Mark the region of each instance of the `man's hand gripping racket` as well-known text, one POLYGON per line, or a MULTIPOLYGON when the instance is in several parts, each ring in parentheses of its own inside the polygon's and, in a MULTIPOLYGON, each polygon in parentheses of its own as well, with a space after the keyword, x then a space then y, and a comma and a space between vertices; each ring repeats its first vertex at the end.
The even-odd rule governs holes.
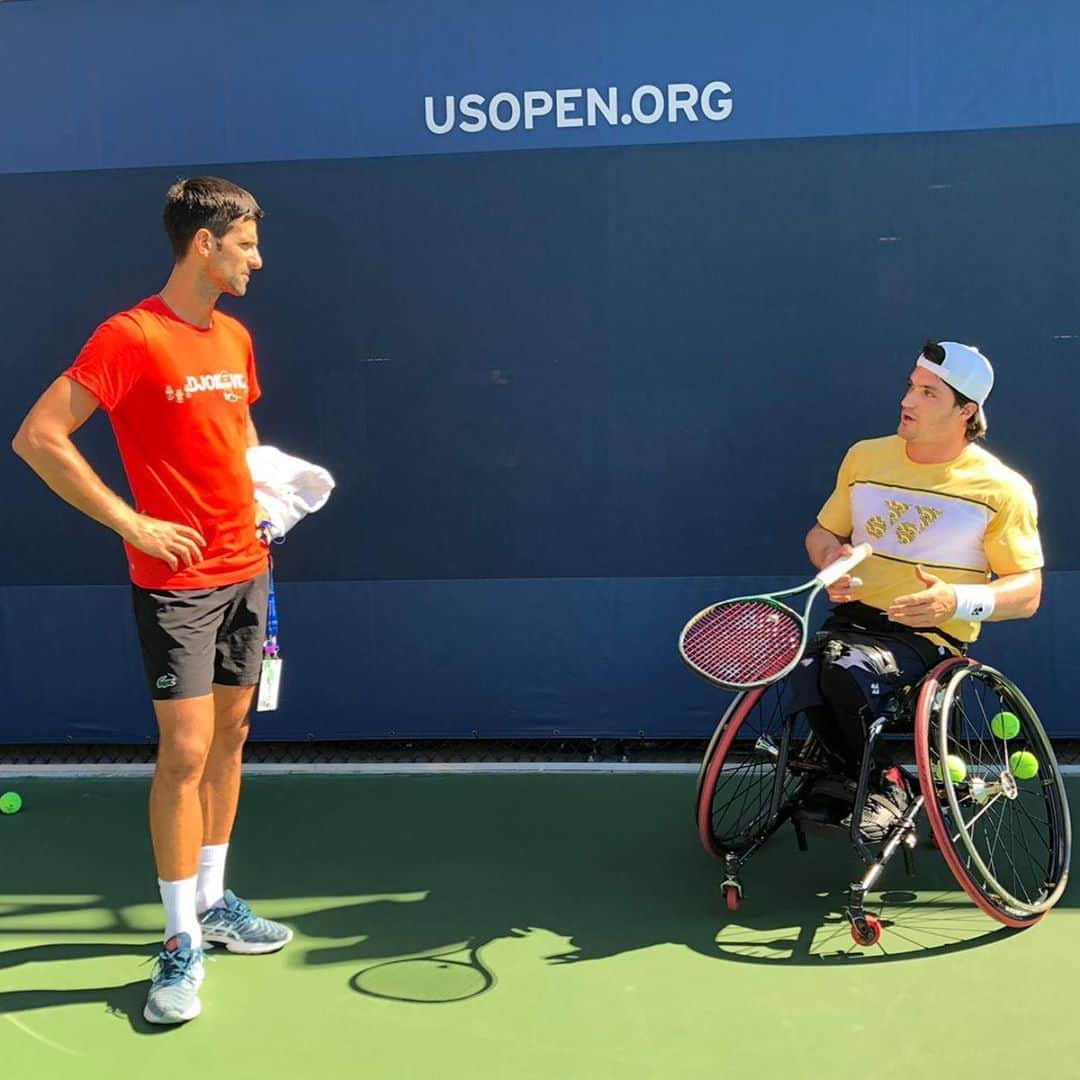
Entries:
POLYGON ((761 595, 731 599, 712 605, 695 615, 682 630, 679 640, 679 651, 686 663, 699 675, 726 689, 743 690, 770 684, 787 675, 802 657, 808 638, 808 616, 816 596, 849 572, 872 553, 871 545, 864 543, 823 569, 810 581, 796 588, 761 595), (793 598, 808 593, 801 615, 780 600, 793 598))

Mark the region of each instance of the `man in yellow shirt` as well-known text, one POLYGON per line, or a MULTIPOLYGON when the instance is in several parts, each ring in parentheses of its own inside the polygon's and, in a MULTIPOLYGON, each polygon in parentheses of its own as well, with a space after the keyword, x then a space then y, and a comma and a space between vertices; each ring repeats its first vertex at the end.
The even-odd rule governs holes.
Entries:
MULTIPOLYGON (((845 455, 834 490, 806 537, 807 553, 819 570, 866 541, 873 545, 874 555, 828 589, 835 606, 809 653, 791 678, 792 711, 804 711, 823 744, 850 780, 858 775, 869 722, 878 717, 895 689, 915 683, 931 666, 977 639, 981 622, 1029 618, 1040 603, 1042 555, 1035 498, 1030 483, 976 443, 987 433, 984 404, 994 382, 991 364, 976 348, 954 342, 926 343, 910 376, 895 435, 858 442, 845 455)), ((861 823, 865 839, 878 841, 907 806, 910 796, 904 774, 893 764, 872 773, 872 793, 861 823)))

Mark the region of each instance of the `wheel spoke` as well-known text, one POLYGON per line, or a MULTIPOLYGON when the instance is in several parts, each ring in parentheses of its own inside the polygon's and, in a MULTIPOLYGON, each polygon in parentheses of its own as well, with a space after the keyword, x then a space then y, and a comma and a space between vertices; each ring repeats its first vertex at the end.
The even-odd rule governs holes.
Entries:
POLYGON ((920 702, 919 737, 928 740, 929 757, 941 779, 925 794, 932 824, 950 846, 945 858, 967 893, 992 915, 1012 925, 1024 925, 1042 915, 1060 896, 1068 863, 1068 834, 1058 835, 1068 815, 1066 798, 1045 732, 1024 696, 998 672, 972 662, 959 662, 947 670, 934 701, 920 702), (1035 756, 1041 781, 1038 787, 1013 775, 1010 754, 1021 749, 1035 756), (1000 712, 1012 712, 1020 721, 1020 730, 1010 739, 994 735, 991 719, 1000 712), (961 776, 943 759, 953 754, 965 764, 961 776))

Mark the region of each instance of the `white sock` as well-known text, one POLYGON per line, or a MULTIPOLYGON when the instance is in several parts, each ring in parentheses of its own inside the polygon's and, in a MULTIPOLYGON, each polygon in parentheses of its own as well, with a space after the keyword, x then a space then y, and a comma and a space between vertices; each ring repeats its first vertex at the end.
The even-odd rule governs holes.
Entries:
POLYGON ((169 882, 158 879, 160 892, 165 911, 166 924, 164 939, 167 943, 177 933, 185 932, 190 935, 193 948, 202 948, 202 936, 196 908, 196 876, 182 880, 169 882))
POLYGON ((197 880, 196 909, 200 914, 223 901, 225 865, 229 844, 209 845, 201 847, 197 880))

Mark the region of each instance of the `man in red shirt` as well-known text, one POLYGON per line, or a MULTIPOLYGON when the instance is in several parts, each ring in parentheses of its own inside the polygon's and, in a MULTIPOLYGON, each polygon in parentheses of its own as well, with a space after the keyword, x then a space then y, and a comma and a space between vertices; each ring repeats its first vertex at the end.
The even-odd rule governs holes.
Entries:
POLYGON ((268 552, 256 530, 256 504, 245 451, 258 442, 248 407, 260 396, 250 335, 238 321, 214 309, 221 294, 244 296, 252 274, 262 267, 256 224, 264 214, 250 193, 223 179, 204 177, 180 181, 169 190, 163 219, 176 262, 161 292, 108 319, 94 333, 72 365, 46 390, 29 412, 12 443, 15 450, 61 498, 122 536, 132 578, 135 615, 159 734, 159 751, 150 797, 151 833, 166 921, 165 942, 151 981, 144 1017, 153 1023, 177 1023, 199 1015, 204 942, 217 942, 241 954, 276 952, 292 938, 288 928, 257 916, 224 885, 225 858, 239 798, 242 753, 267 628, 268 552), (70 438, 99 406, 109 414, 134 500, 134 507, 106 487, 70 438))

